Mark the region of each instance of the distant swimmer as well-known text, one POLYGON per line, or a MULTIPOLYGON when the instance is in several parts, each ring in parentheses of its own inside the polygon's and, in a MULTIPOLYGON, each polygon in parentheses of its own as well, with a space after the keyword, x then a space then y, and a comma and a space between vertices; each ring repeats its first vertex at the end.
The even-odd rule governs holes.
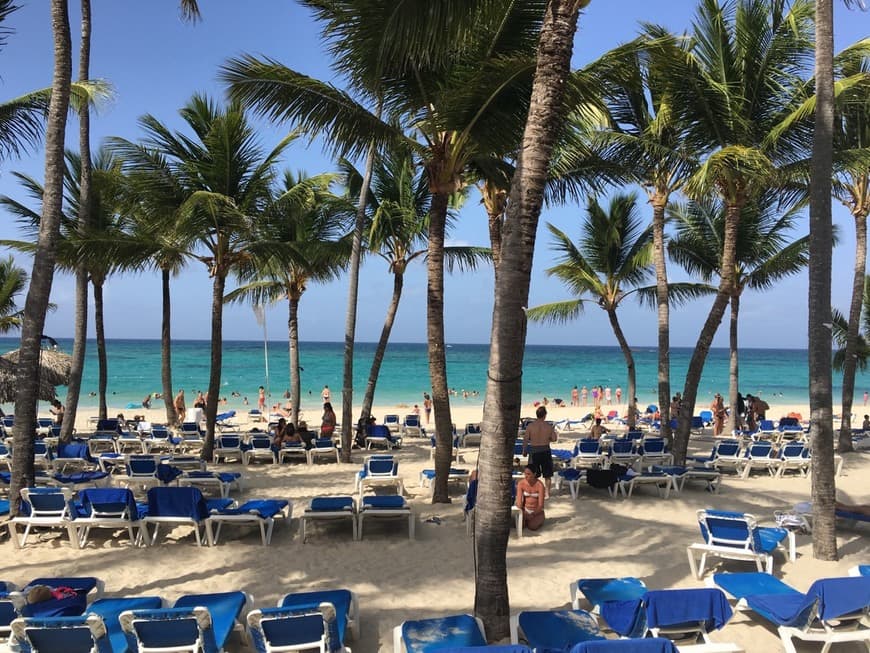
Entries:
POLYGON ((146 409, 150 409, 151 405, 152 395, 149 393, 142 401, 142 406, 146 409))

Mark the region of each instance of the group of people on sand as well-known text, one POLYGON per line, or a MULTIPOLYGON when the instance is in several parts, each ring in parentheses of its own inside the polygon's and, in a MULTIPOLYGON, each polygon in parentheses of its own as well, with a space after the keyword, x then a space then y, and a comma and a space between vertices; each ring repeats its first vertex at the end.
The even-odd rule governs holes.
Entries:
MULTIPOLYGON (((770 407, 768 403, 761 398, 748 393, 744 396, 738 392, 736 401, 737 412, 735 423, 735 429, 741 430, 745 428, 750 431, 755 431, 760 421, 766 419, 766 414, 770 407)), ((713 433, 716 437, 723 433, 726 420, 729 414, 729 409, 725 404, 722 395, 717 392, 710 406, 713 417, 713 433)), ((672 415, 679 414, 673 412, 672 404, 672 415)))
MULTIPOLYGON (((613 405, 614 397, 616 406, 621 404, 623 391, 618 385, 613 392, 609 386, 606 387, 599 385, 592 387, 591 391, 593 408, 599 408, 603 405, 613 405)), ((587 406, 590 392, 585 384, 579 389, 575 384, 571 391, 571 406, 587 406)))
POLYGON ((273 448, 277 450, 281 448, 284 443, 293 444, 301 443, 307 448, 312 448, 312 441, 316 438, 332 438, 336 429, 337 417, 331 403, 324 402, 319 435, 309 430, 307 423, 300 419, 296 425, 285 416, 280 417, 271 432, 273 448))

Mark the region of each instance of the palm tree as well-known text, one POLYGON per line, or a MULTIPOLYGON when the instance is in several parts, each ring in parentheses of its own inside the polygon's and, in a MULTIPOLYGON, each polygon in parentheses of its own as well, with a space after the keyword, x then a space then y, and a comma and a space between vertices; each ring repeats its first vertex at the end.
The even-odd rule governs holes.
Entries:
MULTIPOLYGON (((732 432, 736 428, 738 383, 739 379, 738 342, 738 320, 741 296, 746 289, 764 291, 785 277, 796 274, 808 265, 808 236, 789 241, 798 216, 796 209, 785 211, 779 217, 775 194, 770 193, 744 206, 738 227, 734 281, 730 303, 730 352, 729 397, 730 414, 727 431, 732 432)), ((676 224, 677 235, 671 239, 668 248, 671 258, 693 276, 709 284, 714 277, 721 277, 720 258, 723 248, 725 213, 722 201, 709 200, 704 202, 673 205, 668 210, 669 219, 676 224)))
POLYGON ((27 274, 25 270, 15 265, 14 259, 10 256, 0 260, 0 333, 8 333, 21 327, 22 310, 16 304, 17 297, 21 294, 27 284, 27 274))
MULTIPOLYGON (((22 321, 20 354, 16 377, 19 390, 15 404, 16 425, 13 434, 13 443, 16 453, 11 472, 10 496, 17 497, 21 488, 26 487, 34 481, 33 446, 34 433, 33 429, 37 416, 39 355, 46 313, 48 308, 55 261, 55 247, 61 216, 63 196, 64 148, 66 117, 69 105, 71 77, 71 40, 68 13, 67 0, 52 0, 50 9, 54 49, 54 68, 46 131, 45 190, 39 234, 22 321)), ((12 502, 10 513, 14 516, 18 513, 18 502, 12 502)))
MULTIPOLYGON (((185 199, 176 216, 176 228, 193 251, 192 256, 205 265, 213 281, 212 296, 211 363, 206 411, 206 436, 202 454, 205 460, 211 459, 214 442, 215 420, 219 398, 222 360, 222 320, 226 281, 229 274, 257 253, 269 250, 270 243, 257 241, 255 225, 267 203, 274 174, 274 164, 294 136, 285 137, 270 153, 264 153, 256 139, 256 133, 237 102, 221 109, 205 96, 195 95, 179 113, 193 135, 173 131, 148 114, 139 121, 145 132, 143 146, 157 155, 156 161, 162 161, 175 179, 175 185, 182 190, 185 199)), ((158 176, 161 170, 152 170, 158 176)))
POLYGON ((493 640, 506 637, 509 631, 509 603, 507 582, 506 553, 510 524, 510 496, 513 444, 520 415, 522 370, 526 327, 525 307, 527 306, 536 234, 553 148, 563 125, 566 109, 563 102, 579 12, 588 4, 588 0, 549 0, 540 30, 531 99, 511 188, 499 258, 491 336, 491 347, 482 426, 483 438, 479 460, 479 484, 475 522, 476 579, 474 612, 485 624, 487 636, 493 640))
POLYGON ((221 76, 229 84, 231 96, 253 106, 259 112, 273 118, 296 121, 304 129, 325 134, 334 148, 353 157, 373 142, 381 146, 397 144, 413 149, 422 158, 431 194, 428 242, 427 334, 437 438, 433 502, 446 502, 452 428, 447 383, 443 315, 444 236, 450 195, 464 187, 464 174, 475 160, 516 145, 525 115, 533 67, 531 55, 544 7, 544 2, 511 3, 463 2, 461 16, 454 13, 460 5, 432 9, 407 3, 383 3, 372 0, 345 0, 327 5, 311 2, 318 9, 339 68, 347 77, 353 91, 372 101, 382 97, 387 117, 382 121, 349 94, 290 70, 273 60, 242 57, 225 63, 221 76), (455 65, 459 54, 464 64, 455 65))
POLYGON ((226 302, 249 301, 256 305, 271 303, 287 298, 288 303, 289 372, 291 399, 291 423, 297 424, 301 400, 298 321, 299 301, 311 282, 327 282, 336 278, 348 263, 350 241, 344 235, 351 207, 329 191, 337 176, 324 174, 311 177, 286 171, 278 194, 264 211, 255 228, 255 238, 287 246, 278 256, 271 252, 265 257, 252 257, 237 268, 237 274, 243 285, 226 295, 226 302))
MULTIPOLYGON (((840 94, 837 99, 834 129, 834 165, 832 187, 834 196, 847 207, 854 220, 856 242, 851 304, 849 308, 845 355, 842 367, 843 377, 841 423, 838 446, 839 453, 852 451, 851 420, 854 394, 857 348, 859 344, 859 324, 861 319, 865 280, 867 249, 867 218, 870 213, 870 123, 867 118, 870 106, 865 87, 859 86, 840 94)), ((837 57, 836 63, 841 78, 851 78, 856 75, 870 75, 870 59, 862 52, 852 52, 848 50, 837 57)))
POLYGON ((645 188, 653 215, 653 260, 655 269, 658 328, 658 402, 661 414, 661 434, 670 440, 670 352, 668 287, 665 248, 665 209, 672 194, 680 190, 698 165, 698 154, 686 137, 688 126, 675 106, 665 78, 668 58, 685 56, 686 42, 653 26, 646 26, 644 36, 609 52, 588 67, 600 78, 612 124, 597 135, 597 147, 602 148, 604 159, 621 168, 623 179, 637 182, 645 188))
MULTIPOLYGON (((425 174, 418 174, 414 155, 408 150, 386 152, 374 168, 369 198, 370 224, 367 235, 367 249, 386 261, 393 276, 393 291, 380 337, 374 355, 362 404, 360 423, 366 423, 370 414, 380 370, 402 294, 405 272, 411 263, 427 255, 426 236, 428 229, 428 215, 431 196, 425 174)), ((444 248, 445 263, 450 271, 457 266, 460 270, 475 269, 480 261, 489 259, 489 249, 453 246, 444 248)), ((362 176, 347 161, 343 165, 351 190, 361 186, 362 176)), ((448 213, 448 228, 453 216, 448 213)))
POLYGON ((736 0, 720 6, 716 0, 700 0, 686 56, 668 58, 667 77, 672 83, 673 105, 685 113, 689 126, 685 136, 691 146, 707 156, 685 185, 685 193, 697 200, 716 192, 727 211, 722 243, 720 286, 696 343, 687 372, 673 453, 678 464, 685 459, 690 426, 702 370, 714 336, 734 291, 737 254, 736 241, 744 205, 761 190, 783 184, 782 170, 785 165, 799 159, 808 142, 807 129, 780 130, 780 126, 802 102, 804 64, 812 50, 811 29, 813 13, 809 0, 797 0, 788 6, 785 0, 736 0))
POLYGON ((833 328, 832 332, 833 340, 839 348, 834 352, 832 363, 833 370, 842 371, 849 356, 853 358, 856 368, 864 373, 870 363, 870 277, 865 277, 862 302, 861 328, 859 332, 853 354, 847 352, 847 343, 849 328, 849 321, 845 315, 836 309, 832 309, 832 318, 833 328))
MULTIPOLYGON (((94 158, 94 182, 90 202, 90 218, 87 230, 82 231, 79 216, 82 207, 80 182, 82 161, 77 153, 67 150, 64 180, 66 211, 62 217, 57 248, 57 265, 68 272, 83 268, 87 273, 87 281, 92 285, 94 293, 95 326, 98 357, 98 397, 100 419, 108 417, 106 399, 108 379, 108 371, 103 314, 103 290, 106 279, 112 271, 122 266, 123 262, 104 248, 101 243, 114 241, 124 236, 125 220, 118 212, 122 180, 119 163, 108 150, 103 149, 94 158)), ((6 245, 27 253, 33 254, 41 220, 40 212, 6 196, 0 196, 0 203, 16 216, 27 237, 24 241, 3 241, 6 245)), ((42 186, 32 178, 17 172, 12 174, 19 180, 33 199, 42 204, 45 192, 42 186)))

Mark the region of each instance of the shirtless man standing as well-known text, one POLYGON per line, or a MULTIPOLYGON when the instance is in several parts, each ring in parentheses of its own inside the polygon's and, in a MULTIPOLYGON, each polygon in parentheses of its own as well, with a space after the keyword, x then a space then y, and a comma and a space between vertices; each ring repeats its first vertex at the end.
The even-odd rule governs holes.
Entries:
POLYGON ((525 455, 530 447, 529 465, 538 477, 543 476, 545 480, 546 493, 545 498, 549 498, 551 482, 553 471, 552 457, 550 443, 557 441, 557 435, 554 427, 545 421, 547 411, 544 406, 538 406, 536 413, 537 419, 527 426, 523 444, 523 454, 525 455))

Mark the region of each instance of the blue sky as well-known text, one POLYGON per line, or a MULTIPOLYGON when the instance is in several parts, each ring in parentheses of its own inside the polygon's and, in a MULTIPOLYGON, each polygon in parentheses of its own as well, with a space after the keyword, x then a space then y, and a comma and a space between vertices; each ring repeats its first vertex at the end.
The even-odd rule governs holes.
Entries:
MULTIPOLYGON (((331 70, 315 24, 305 10, 290 0, 260 0, 246 4, 225 0, 202 0, 203 20, 194 26, 180 21, 176 0, 141 2, 93 0, 92 77, 111 81, 116 96, 92 118, 94 149, 107 135, 138 139, 137 117, 149 112, 173 127, 179 126, 177 111, 195 91, 222 96, 215 72, 226 58, 243 53, 265 54, 311 76, 340 83, 331 70)), ((575 43, 574 66, 581 66, 636 34, 639 22, 658 22, 677 32, 688 29, 695 6, 694 1, 593 0, 581 19, 575 43)), ((0 97, 8 98, 51 84, 52 52, 48 2, 20 0, 23 6, 8 22, 16 31, 0 55, 0 97)), ((747 291, 741 303, 741 344, 746 347, 806 347, 807 280, 805 272, 762 295, 747 291)), ((156 273, 109 278, 105 290, 107 336, 111 338, 160 338, 160 282, 156 273)), ((446 278, 446 341, 479 344, 489 340, 492 300, 492 271, 483 270, 446 278)), ((173 335, 177 338, 209 338, 210 282, 202 265, 194 263, 173 282, 173 335)), ((300 337, 304 340, 342 341, 346 300, 346 278, 326 285, 311 285, 300 303, 300 337)), ((568 298, 559 283, 543 274, 552 259, 544 223, 550 221, 576 238, 583 211, 577 205, 544 210, 539 233, 530 298, 531 305, 568 298)), ((374 341, 379 335, 393 283, 383 261, 372 258, 363 263, 357 340, 374 341)), ((616 345, 605 314, 592 305, 576 322, 560 326, 529 325, 528 342, 538 344, 616 345)), ((425 342, 425 268, 422 262, 409 269, 393 336, 394 341, 425 342)), ((834 203, 834 219, 841 227, 841 241, 834 253, 833 306, 846 309, 849 299, 854 246, 851 221, 846 209, 834 203)), ((69 275, 58 274, 51 295, 58 309, 48 316, 45 332, 56 337, 72 336, 74 282, 69 275)), ((451 236, 453 243, 487 245, 486 217, 476 194, 472 193, 451 236)), ((672 345, 693 346, 709 306, 708 299, 672 311, 672 345)), ((638 347, 656 343, 655 313, 628 303, 620 312, 628 342, 638 347)), ((283 166, 313 174, 334 169, 317 144, 299 140, 288 150, 283 166)), ((869 34, 870 14, 847 10, 835 1, 835 37, 839 48, 869 34)), ((224 315, 225 339, 257 339, 263 336, 249 307, 228 306, 224 315)), ((9 171, 18 170, 43 178, 42 151, 31 156, 0 164, 0 193, 25 199, 9 171)), ((286 335, 286 301, 267 310, 270 339, 286 335)), ((261 125, 262 144, 270 148, 290 127, 261 125)), ((0 238, 18 237, 13 220, 0 209, 0 238)), ((78 2, 70 1, 74 48, 77 52, 78 2)), ((67 142, 77 148, 77 124, 70 119, 67 142)), ((714 345, 727 346, 727 327, 721 328, 714 345)), ((803 219, 798 234, 809 229, 803 219)))

